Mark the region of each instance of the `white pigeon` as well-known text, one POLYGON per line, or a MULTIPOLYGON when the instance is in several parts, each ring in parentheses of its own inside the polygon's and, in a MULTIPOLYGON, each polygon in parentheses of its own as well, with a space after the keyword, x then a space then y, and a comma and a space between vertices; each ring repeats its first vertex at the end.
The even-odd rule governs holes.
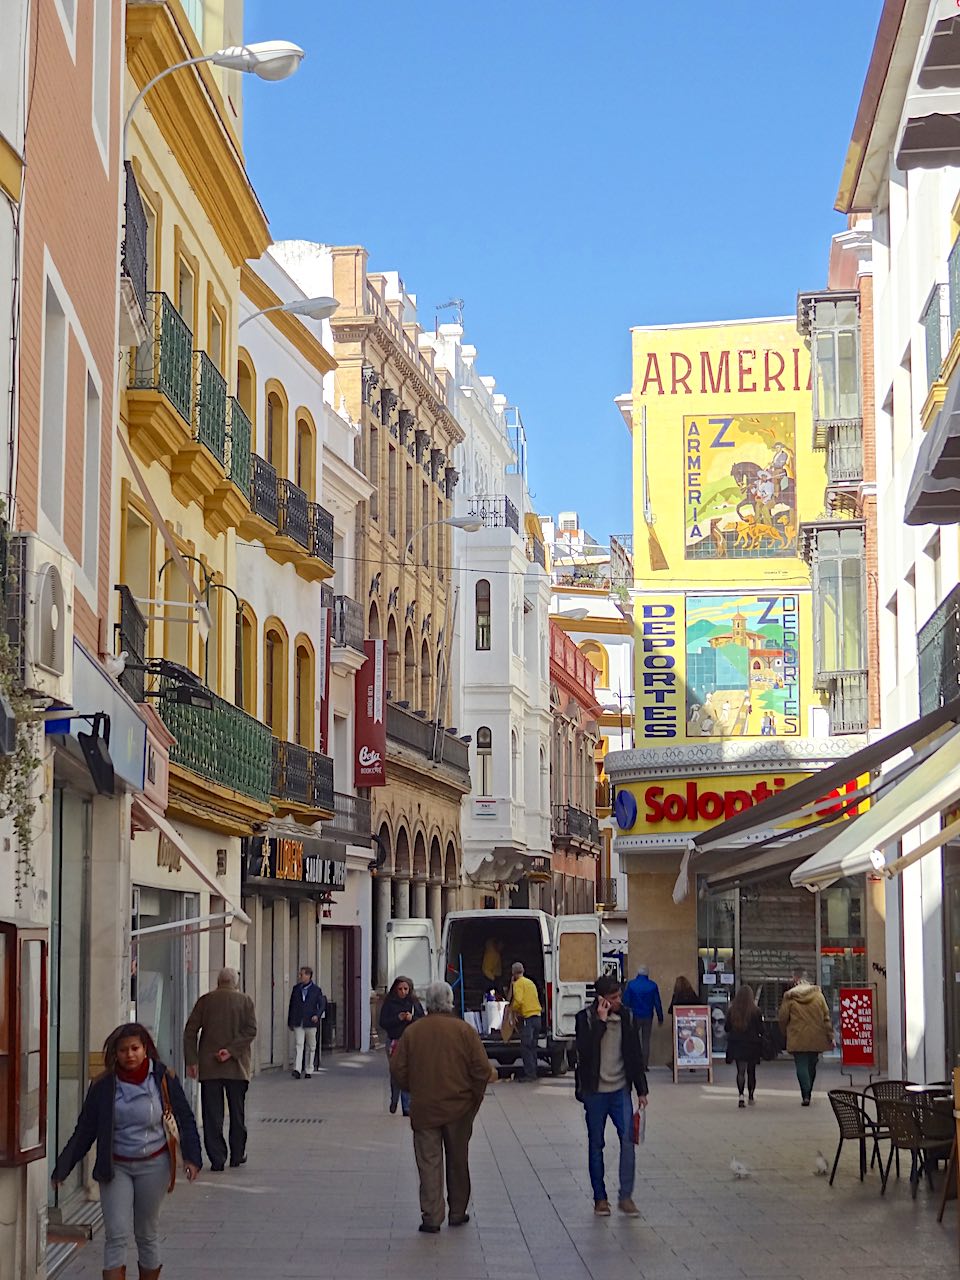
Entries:
POLYGON ((818 1150, 815 1166, 815 1171, 816 1176, 826 1176, 829 1172, 829 1164, 822 1151, 818 1150))
POLYGON ((127 651, 122 651, 118 656, 106 656, 103 660, 103 665, 106 672, 112 679, 119 680, 120 676, 124 673, 129 655, 127 651))
POLYGON ((745 1179, 751 1177, 751 1171, 746 1165, 736 1158, 733 1158, 730 1163, 730 1168, 732 1172, 737 1179, 745 1179))

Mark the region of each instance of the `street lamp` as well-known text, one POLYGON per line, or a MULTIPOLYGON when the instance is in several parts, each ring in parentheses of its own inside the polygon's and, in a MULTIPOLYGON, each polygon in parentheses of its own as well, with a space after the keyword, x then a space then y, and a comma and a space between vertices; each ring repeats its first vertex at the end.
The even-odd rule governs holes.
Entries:
POLYGON ((305 54, 303 49, 291 42, 279 40, 262 42, 225 48, 210 54, 185 60, 166 68, 149 80, 136 96, 125 118, 122 136, 122 155, 127 159, 127 143, 130 124, 135 110, 148 91, 160 80, 175 71, 204 63, 210 63, 221 68, 255 74, 262 79, 274 82, 287 78, 296 72, 305 54))
POLYGON ((406 556, 410 553, 417 538, 426 530, 437 525, 444 525, 457 528, 467 533, 474 533, 480 531, 484 526, 482 520, 472 516, 454 516, 428 522, 417 529, 406 543, 401 561, 401 567, 405 565, 406 556))
POLYGON ((280 312, 319 321, 330 318, 339 307, 338 299, 322 296, 320 297, 295 300, 285 303, 274 305, 251 314, 240 321, 238 329, 253 320, 267 314, 280 312))

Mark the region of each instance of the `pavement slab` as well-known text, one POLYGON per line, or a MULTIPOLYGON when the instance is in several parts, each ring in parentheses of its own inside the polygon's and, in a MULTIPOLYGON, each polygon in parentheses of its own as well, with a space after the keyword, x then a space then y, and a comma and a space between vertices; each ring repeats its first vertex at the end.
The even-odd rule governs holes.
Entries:
MULTIPOLYGON (((955 1279, 958 1273, 958 1207, 950 1203, 942 1226, 936 1222, 943 1172, 912 1201, 906 1177, 892 1181, 883 1200, 875 1168, 860 1184, 855 1143, 845 1146, 834 1187, 814 1172, 818 1150, 832 1162, 837 1129, 825 1090, 846 1084, 834 1067, 822 1067, 813 1107, 802 1109, 790 1061, 764 1065, 755 1107, 739 1111, 731 1073, 721 1066, 712 1085, 691 1078, 675 1086, 668 1071, 653 1069, 645 1145, 638 1148, 636 1198, 642 1217, 595 1219, 592 1208, 582 1108, 574 1100, 572 1077, 542 1079, 535 1088, 503 1082, 491 1087, 478 1118, 471 1147, 473 1194, 470 1224, 432 1236, 419 1235, 418 1187, 408 1122, 387 1113, 388 1091, 382 1055, 331 1055, 311 1081, 295 1081, 285 1074, 267 1074, 254 1080, 248 1098, 248 1165, 219 1174, 205 1170, 191 1187, 181 1176, 162 1216, 164 1278, 342 1280, 386 1274, 393 1280, 736 1280, 848 1280, 955 1279), (735 1156, 751 1174, 737 1180, 728 1166, 735 1156)), ((60 1272, 61 1280, 99 1280, 102 1240, 95 1236, 60 1272)), ((616 1186, 616 1142, 611 1128, 606 1150, 609 1185, 616 1186)), ((136 1275, 132 1249, 128 1274, 136 1275)))

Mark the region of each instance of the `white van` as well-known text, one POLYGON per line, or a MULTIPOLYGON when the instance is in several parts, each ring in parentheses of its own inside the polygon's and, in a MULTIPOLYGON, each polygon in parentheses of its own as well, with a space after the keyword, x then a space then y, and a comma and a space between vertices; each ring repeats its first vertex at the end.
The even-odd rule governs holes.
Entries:
MULTIPOLYGON (((473 910, 449 912, 444 922, 438 949, 432 919, 396 919, 386 922, 388 987, 399 973, 410 978, 419 992, 432 981, 445 980, 453 986, 456 1012, 480 1013, 491 984, 481 970, 487 943, 495 938, 501 945, 502 973, 497 985, 503 993, 509 984, 511 964, 522 962, 526 976, 536 984, 544 1011, 538 1056, 549 1063, 552 1074, 561 1076, 574 1059, 575 1016, 594 996, 594 982, 601 969, 600 918, 596 915, 551 916, 540 910, 473 910)), ((498 1030, 482 1037, 489 1057, 501 1064, 511 1064, 520 1054, 517 1040, 505 1044, 498 1030)))

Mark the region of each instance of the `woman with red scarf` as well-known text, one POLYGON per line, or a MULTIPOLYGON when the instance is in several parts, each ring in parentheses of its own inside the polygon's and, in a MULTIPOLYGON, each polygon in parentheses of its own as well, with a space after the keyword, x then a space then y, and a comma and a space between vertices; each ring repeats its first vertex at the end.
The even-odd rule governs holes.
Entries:
POLYGON ((105 1072, 90 1085, 75 1131, 60 1154, 51 1179, 58 1187, 96 1141, 97 1151, 92 1177, 100 1184, 100 1196, 105 1232, 103 1280, 125 1280, 127 1246, 131 1231, 137 1242, 140 1280, 157 1280, 161 1270, 159 1251, 159 1217, 164 1195, 174 1187, 177 1148, 169 1130, 171 1118, 177 1123, 187 1179, 193 1181, 202 1166, 200 1141, 194 1117, 177 1077, 158 1059, 157 1049, 147 1029, 132 1022, 116 1028, 104 1045, 105 1072))

